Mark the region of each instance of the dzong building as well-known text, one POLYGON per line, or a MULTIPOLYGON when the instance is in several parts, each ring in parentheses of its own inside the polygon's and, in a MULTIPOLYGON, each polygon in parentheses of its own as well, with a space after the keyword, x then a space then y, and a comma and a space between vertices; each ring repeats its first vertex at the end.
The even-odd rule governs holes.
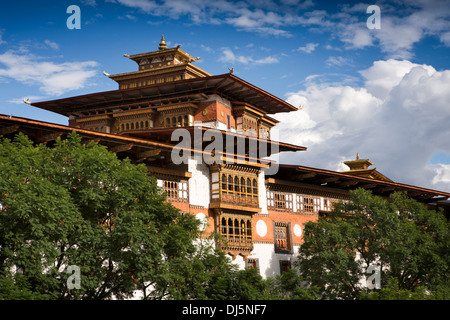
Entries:
POLYGON ((289 268, 302 242, 303 225, 332 210, 333 203, 349 199, 349 190, 360 188, 370 189, 373 194, 388 197, 393 191, 405 191, 411 197, 432 207, 442 207, 447 217, 450 211, 450 193, 394 182, 373 168, 370 160, 357 157, 346 162, 348 171, 339 172, 297 165, 286 165, 269 160, 269 156, 282 152, 307 152, 305 147, 281 142, 273 137, 278 121, 271 116, 281 112, 297 111, 296 107, 234 75, 232 70, 224 74, 212 75, 193 64, 199 59, 183 51, 180 47, 168 48, 163 37, 156 51, 124 56, 136 62, 137 70, 114 75, 104 74, 117 83, 117 90, 102 92, 43 102, 27 102, 33 106, 57 113, 69 118, 67 126, 0 114, 0 136, 11 138, 22 131, 37 143, 52 144, 58 137, 63 139, 74 130, 86 141, 93 141, 106 146, 120 158, 129 158, 135 163, 145 163, 149 173, 157 178, 158 186, 166 192, 168 201, 185 213, 191 214, 202 220, 205 238, 214 231, 220 234, 227 240, 216 244, 241 268, 255 267, 263 277, 274 276, 289 268), (192 138, 181 142, 172 138, 182 133, 192 138), (212 142, 224 147, 211 149, 212 142))

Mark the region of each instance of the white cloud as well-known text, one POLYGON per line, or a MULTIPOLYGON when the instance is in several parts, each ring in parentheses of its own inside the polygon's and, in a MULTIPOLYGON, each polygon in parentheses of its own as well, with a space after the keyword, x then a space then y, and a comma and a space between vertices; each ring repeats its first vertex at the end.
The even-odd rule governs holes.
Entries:
POLYGON ((298 51, 302 51, 309 54, 313 52, 319 44, 317 43, 307 43, 306 45, 297 49, 298 51))
POLYGON ((369 30, 366 25, 366 21, 359 21, 354 19, 356 11, 362 14, 367 5, 359 4, 349 9, 342 15, 336 14, 336 22, 335 35, 351 48, 363 48, 371 46, 378 46, 385 53, 387 58, 402 59, 412 59, 414 46, 424 38, 430 36, 435 36, 446 46, 450 46, 450 25, 448 21, 450 18, 450 8, 447 1, 443 0, 433 0, 415 1, 413 5, 409 0, 400 0, 395 3, 385 2, 380 2, 379 6, 380 8, 381 28, 377 29, 369 30))
POLYGON ((436 71, 432 66, 415 64, 407 60, 400 60, 390 59, 386 61, 375 61, 371 67, 365 70, 360 71, 360 73, 366 80, 365 85, 368 90, 377 97, 384 98, 388 95, 391 89, 398 85, 405 75, 410 72, 413 67, 419 66, 426 70, 430 76, 436 71))
POLYGON ((123 16, 118 16, 118 19, 122 20, 126 20, 126 19, 134 21, 137 21, 138 20, 136 16, 130 14, 126 14, 123 16))
POLYGON ((45 40, 44 42, 48 47, 52 49, 57 50, 59 49, 59 45, 55 42, 49 40, 45 40))
POLYGON ((448 47, 450 47, 450 31, 448 32, 442 33, 440 36, 440 41, 446 45, 448 47))
POLYGON ((445 187, 444 183, 445 184, 450 185, 450 164, 440 164, 432 166, 432 168, 436 173, 433 178, 432 183, 436 185, 442 185, 445 187))
POLYGON ((279 61, 279 59, 275 57, 271 56, 267 56, 267 57, 255 60, 254 59, 254 63, 259 64, 267 64, 278 63, 279 61))
MULTIPOLYGON (((383 17, 382 23, 382 27, 374 33, 375 38, 377 39, 383 52, 386 52, 390 58, 401 59, 410 59, 413 55, 412 50, 414 45, 422 39, 425 35, 426 29, 410 17, 406 18, 383 17)), ((433 23, 431 20, 429 23, 433 23)))
POLYGON ((82 4, 92 6, 96 6, 96 0, 81 0, 82 4))
POLYGON ((437 37, 445 46, 450 46, 450 8, 446 0, 423 0, 412 3, 408 0, 397 0, 393 3, 388 1, 379 1, 381 20, 381 29, 369 30, 365 21, 371 16, 366 11, 368 4, 360 3, 352 5, 338 5, 337 10, 332 11, 318 10, 313 1, 307 0, 299 3, 291 0, 274 1, 270 0, 263 1, 197 0, 188 1, 182 0, 116 0, 120 4, 140 10, 145 13, 157 16, 167 16, 175 20, 185 15, 192 23, 203 24, 228 24, 240 30, 275 36, 291 37, 290 27, 301 26, 316 32, 327 32, 331 34, 331 38, 336 38, 343 42, 347 49, 360 49, 377 46, 386 54, 386 58, 409 59, 413 56, 413 46, 426 37, 430 36, 437 37))
POLYGON ((51 95, 58 96, 72 90, 80 89, 86 86, 89 79, 96 75, 98 71, 95 69, 98 65, 96 61, 70 62, 57 63, 45 61, 41 58, 28 53, 17 53, 10 50, 0 55, 0 64, 4 65, 4 68, 0 68, 0 78, 9 79, 13 79, 20 82, 31 85, 40 85, 40 90, 46 94, 51 95))
MULTIPOLYGON (((165 0, 161 2, 157 2, 152 0, 117 0, 118 3, 133 8, 139 9, 145 13, 157 16, 167 16, 173 19, 177 19, 183 16, 188 17, 192 23, 203 24, 201 23, 214 24, 228 24, 240 30, 276 36, 290 37, 292 35, 287 31, 281 28, 285 26, 297 25, 299 24, 294 13, 286 10, 287 7, 292 9, 292 5, 288 3, 282 5, 276 4, 271 1, 257 1, 251 2, 240 1, 238 2, 223 0, 210 1, 206 0, 195 0, 191 1, 179 0, 165 0)), ((296 10, 304 8, 310 7, 310 1, 306 1, 298 5, 296 10)))
POLYGON ((345 58, 341 56, 330 56, 325 62, 327 66, 340 66, 344 65, 348 63, 348 60, 345 58))
POLYGON ((255 59, 249 56, 239 55, 235 54, 230 48, 224 48, 222 52, 222 56, 219 59, 219 61, 233 64, 234 63, 240 63, 248 65, 249 64, 267 64, 278 63, 279 59, 275 57, 271 56, 263 57, 265 58, 255 59))
POLYGON ((130 7, 139 9, 147 13, 152 13, 152 11, 156 9, 158 6, 154 1, 142 0, 117 0, 118 3, 125 5, 130 7))
POLYGON ((251 59, 252 58, 241 55, 236 55, 231 49, 227 48, 226 48, 222 51, 222 55, 219 59, 219 61, 223 62, 234 63, 238 62, 240 63, 247 64, 251 62, 251 59))
POLYGON ((348 49, 359 49, 364 48, 368 46, 372 46, 374 43, 374 38, 373 33, 365 25, 359 24, 351 24, 342 27, 342 31, 339 36, 342 42, 346 44, 348 49))
POLYGON ((296 106, 303 105, 303 110, 273 116, 281 121, 278 125, 283 141, 308 147, 306 152, 281 156, 281 162, 300 163, 314 167, 342 170, 341 161, 353 159, 358 151, 361 157, 368 158, 375 163, 377 169, 395 181, 450 192, 450 164, 431 164, 430 160, 437 151, 450 154, 450 109, 447 104, 450 99, 450 70, 436 71, 432 66, 415 64, 408 61, 387 60, 374 62, 373 66, 360 72, 366 78, 365 87, 315 84, 312 78, 306 89, 288 95, 288 101, 296 106))

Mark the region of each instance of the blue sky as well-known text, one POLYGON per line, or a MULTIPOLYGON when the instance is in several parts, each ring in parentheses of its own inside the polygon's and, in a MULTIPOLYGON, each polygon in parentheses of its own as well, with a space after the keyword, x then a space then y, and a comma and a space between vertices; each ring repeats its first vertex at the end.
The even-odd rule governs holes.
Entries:
POLYGON ((342 161, 354 158, 357 151, 362 158, 369 158, 380 172, 399 182, 450 191, 450 40, 450 5, 448 1, 430 0, 408 1, 403 0, 389 1, 243 0, 239 1, 222 0, 164 1, 142 0, 60 0, 56 1, 2 1, 0 15, 0 113, 65 124, 67 118, 23 104, 23 98, 40 101, 117 89, 117 83, 102 75, 103 71, 113 74, 137 70, 136 64, 122 55, 156 50, 163 33, 170 48, 179 44, 183 50, 200 59, 194 63, 211 74, 223 74, 233 67, 237 76, 303 109, 293 113, 277 115, 280 140, 308 147, 308 151, 297 154, 283 154, 280 161, 334 170, 345 170, 342 161), (71 15, 66 12, 70 4, 80 7, 81 29, 68 30, 66 22, 71 15), (380 29, 368 29, 367 22, 372 13, 367 13, 368 5, 377 5, 380 9, 380 29))

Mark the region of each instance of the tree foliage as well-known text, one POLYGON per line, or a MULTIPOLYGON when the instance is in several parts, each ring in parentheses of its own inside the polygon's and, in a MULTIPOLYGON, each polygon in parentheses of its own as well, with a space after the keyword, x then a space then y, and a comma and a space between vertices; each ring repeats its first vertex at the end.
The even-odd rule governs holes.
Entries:
MULTIPOLYGON (((167 284, 175 281, 184 271, 178 264, 185 263, 188 256, 195 257, 196 247, 193 241, 198 238, 198 223, 194 217, 188 214, 184 215, 165 200, 164 194, 157 188, 155 178, 148 175, 145 165, 133 165, 128 159, 120 160, 103 146, 94 143, 82 144, 79 136, 74 133, 64 140, 58 140, 52 149, 41 144, 36 146, 23 134, 17 135, 14 141, 2 139, 0 146, 0 280, 5 285, 0 294, 1 298, 19 297, 45 299, 95 299, 126 298, 139 291, 147 298, 159 299, 174 293, 168 289, 167 284), (78 266, 80 270, 80 290, 68 287, 72 274, 65 272, 70 265, 78 266)), ((199 261, 191 261, 194 266, 199 261)))
POLYGON ((319 287, 323 299, 358 299, 363 293, 368 294, 368 289, 364 282, 371 274, 366 274, 367 267, 373 265, 380 269, 381 288, 386 288, 390 279, 395 278, 399 290, 408 290, 412 292, 420 288, 426 288, 430 290, 449 290, 449 264, 450 260, 449 239, 449 223, 441 212, 428 209, 425 205, 407 197, 404 193, 393 193, 389 200, 373 195, 368 191, 360 189, 351 192, 351 201, 338 203, 327 217, 320 217, 318 221, 305 224, 304 243, 300 248, 298 267, 309 284, 319 287))

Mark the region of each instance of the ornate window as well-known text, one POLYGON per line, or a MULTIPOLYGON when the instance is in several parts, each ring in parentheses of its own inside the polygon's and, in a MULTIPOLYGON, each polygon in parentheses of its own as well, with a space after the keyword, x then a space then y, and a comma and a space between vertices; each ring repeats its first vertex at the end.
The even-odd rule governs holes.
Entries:
POLYGON ((245 115, 243 118, 243 126, 242 124, 243 131, 247 133, 247 134, 256 135, 257 131, 257 123, 256 119, 246 117, 245 115))
POLYGON ((323 199, 323 208, 325 211, 329 211, 333 210, 333 206, 336 202, 336 200, 327 199, 323 199))
POLYGON ((266 139, 270 139, 270 129, 265 127, 260 127, 259 132, 259 138, 266 139))
POLYGON ((227 202, 231 204, 243 205, 252 206, 259 206, 258 195, 258 182, 256 177, 249 177, 248 174, 235 172, 225 172, 227 173, 222 173, 220 177, 221 179, 220 186, 221 184, 220 201, 227 202))
POLYGON ((167 179, 163 180, 158 180, 158 186, 162 188, 162 189, 166 194, 168 201, 181 202, 188 202, 188 183, 186 180, 167 179))
POLYGON ((284 273, 282 272, 287 272, 291 268, 291 264, 289 260, 280 260, 280 274, 284 273))
POLYGON ((165 119, 165 127, 180 127, 191 126, 192 124, 192 120, 189 119, 189 115, 187 114, 180 114, 182 115, 175 116, 171 115, 167 115, 165 119))
POLYGON ((153 126, 152 122, 148 120, 126 120, 120 124, 120 131, 131 130, 141 130, 151 128, 149 127, 153 126))
POLYGON ((293 211, 293 197, 291 193, 268 191, 267 194, 267 201, 268 207, 277 210, 289 211, 293 211))
POLYGON ((290 223, 280 222, 274 222, 274 236, 275 252, 280 253, 290 253, 292 248, 291 244, 290 223))
POLYGON ((246 268, 251 269, 259 269, 259 262, 258 258, 247 258, 246 263, 246 268))
POLYGON ((245 215, 225 214, 221 214, 219 218, 219 226, 220 234, 223 236, 224 240, 222 243, 222 247, 234 247, 250 249, 252 246, 252 228, 251 217, 245 215))
POLYGON ((297 211, 299 212, 316 213, 319 211, 320 207, 320 198, 314 197, 313 196, 297 195, 296 197, 297 203, 297 211))

